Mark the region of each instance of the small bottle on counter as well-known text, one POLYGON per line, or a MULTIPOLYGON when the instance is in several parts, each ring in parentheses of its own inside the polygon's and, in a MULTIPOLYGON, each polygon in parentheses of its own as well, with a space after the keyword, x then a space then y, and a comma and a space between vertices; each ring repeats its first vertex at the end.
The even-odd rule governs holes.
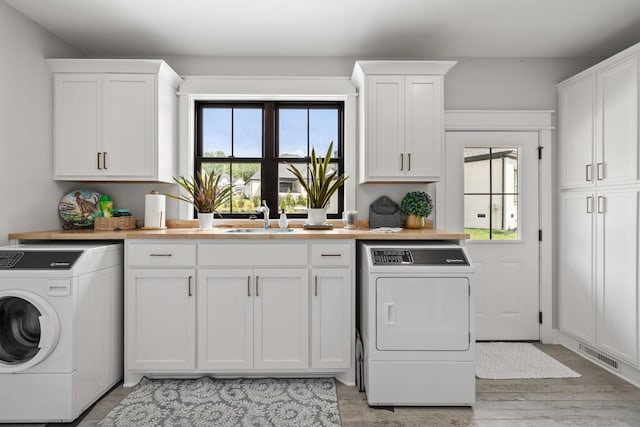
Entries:
POLYGON ((282 209, 279 220, 279 227, 283 229, 286 229, 288 226, 288 219, 284 209, 282 209))

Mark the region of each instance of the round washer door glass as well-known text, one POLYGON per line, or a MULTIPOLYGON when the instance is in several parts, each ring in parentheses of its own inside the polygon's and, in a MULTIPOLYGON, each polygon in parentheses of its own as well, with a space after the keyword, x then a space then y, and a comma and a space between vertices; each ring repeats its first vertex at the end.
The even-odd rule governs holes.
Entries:
POLYGON ((0 299, 0 361, 6 364, 12 365, 21 364, 29 361, 35 357, 40 350, 39 346, 41 339, 41 327, 39 318, 42 314, 35 305, 24 299, 17 297, 5 297, 0 299))

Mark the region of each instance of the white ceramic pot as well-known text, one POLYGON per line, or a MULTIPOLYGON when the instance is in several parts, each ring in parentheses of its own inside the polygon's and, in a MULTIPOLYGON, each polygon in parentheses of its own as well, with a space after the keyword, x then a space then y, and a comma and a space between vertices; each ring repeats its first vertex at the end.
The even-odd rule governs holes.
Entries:
POLYGON ((312 225, 321 225, 327 222, 327 208, 309 208, 307 211, 308 215, 307 224, 312 225))
POLYGON ((213 226, 213 219, 214 213, 198 213, 198 219, 200 227, 201 230, 211 229, 213 226))

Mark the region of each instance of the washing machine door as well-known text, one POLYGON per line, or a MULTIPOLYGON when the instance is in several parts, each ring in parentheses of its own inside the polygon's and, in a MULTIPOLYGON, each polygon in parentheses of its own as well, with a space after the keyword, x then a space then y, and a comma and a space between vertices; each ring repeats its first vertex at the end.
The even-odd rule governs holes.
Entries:
POLYGON ((6 290, 0 292, 0 373, 11 373, 24 371, 46 359, 49 354, 56 348, 60 334, 60 322, 54 309, 45 299, 34 293, 22 290, 6 290))

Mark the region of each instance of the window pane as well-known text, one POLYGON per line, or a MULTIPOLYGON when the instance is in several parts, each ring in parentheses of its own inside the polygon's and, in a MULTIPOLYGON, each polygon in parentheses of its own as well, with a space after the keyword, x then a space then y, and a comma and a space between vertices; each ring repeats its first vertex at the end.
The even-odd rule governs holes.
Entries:
POLYGON ((259 163, 231 163, 232 177, 232 204, 231 208, 233 213, 255 213, 257 208, 261 203, 261 168, 259 163))
POLYGON ((308 154, 307 109, 281 109, 277 111, 279 115, 278 129, 279 157, 306 157, 308 154))
POLYGON ((203 145, 202 150, 204 157, 226 157, 231 155, 232 137, 231 126, 232 122, 231 115, 231 109, 227 108, 204 108, 202 111, 202 141, 203 145))
POLYGON ((321 156, 325 155, 329 145, 333 141, 333 148, 332 157, 337 157, 338 151, 338 111, 334 109, 317 109, 309 111, 309 134, 310 146, 315 149, 316 155, 321 156))
POLYGON ((469 233, 471 236, 471 240, 490 240, 490 218, 491 212, 490 195, 464 195, 464 225, 465 233, 469 233))
POLYGON ((490 190, 490 177, 489 158, 490 148, 464 148, 464 193, 482 193, 487 194, 490 190))
POLYGON ((292 164, 284 163, 279 163, 278 168, 278 209, 280 213, 284 208, 286 213, 306 213, 307 205, 307 201, 306 192, 293 173, 288 170, 291 165, 295 166, 306 177, 308 165, 304 163, 296 163, 292 164))
POLYGON ((262 119, 262 109, 239 108, 234 110, 233 125, 233 155, 236 157, 249 157, 258 158, 262 157, 262 130, 263 126, 262 119))
POLYGON ((516 148, 492 148, 492 193, 514 193, 514 186, 518 182, 514 180, 514 171, 517 171, 518 151, 516 148))
MULTIPOLYGON (((213 169, 216 175, 221 175, 219 183, 219 187, 228 186, 231 184, 230 165, 227 163, 202 163, 202 169, 203 173, 210 173, 213 169)), ((230 206, 228 202, 226 204, 218 208, 218 212, 230 212, 230 206)))

